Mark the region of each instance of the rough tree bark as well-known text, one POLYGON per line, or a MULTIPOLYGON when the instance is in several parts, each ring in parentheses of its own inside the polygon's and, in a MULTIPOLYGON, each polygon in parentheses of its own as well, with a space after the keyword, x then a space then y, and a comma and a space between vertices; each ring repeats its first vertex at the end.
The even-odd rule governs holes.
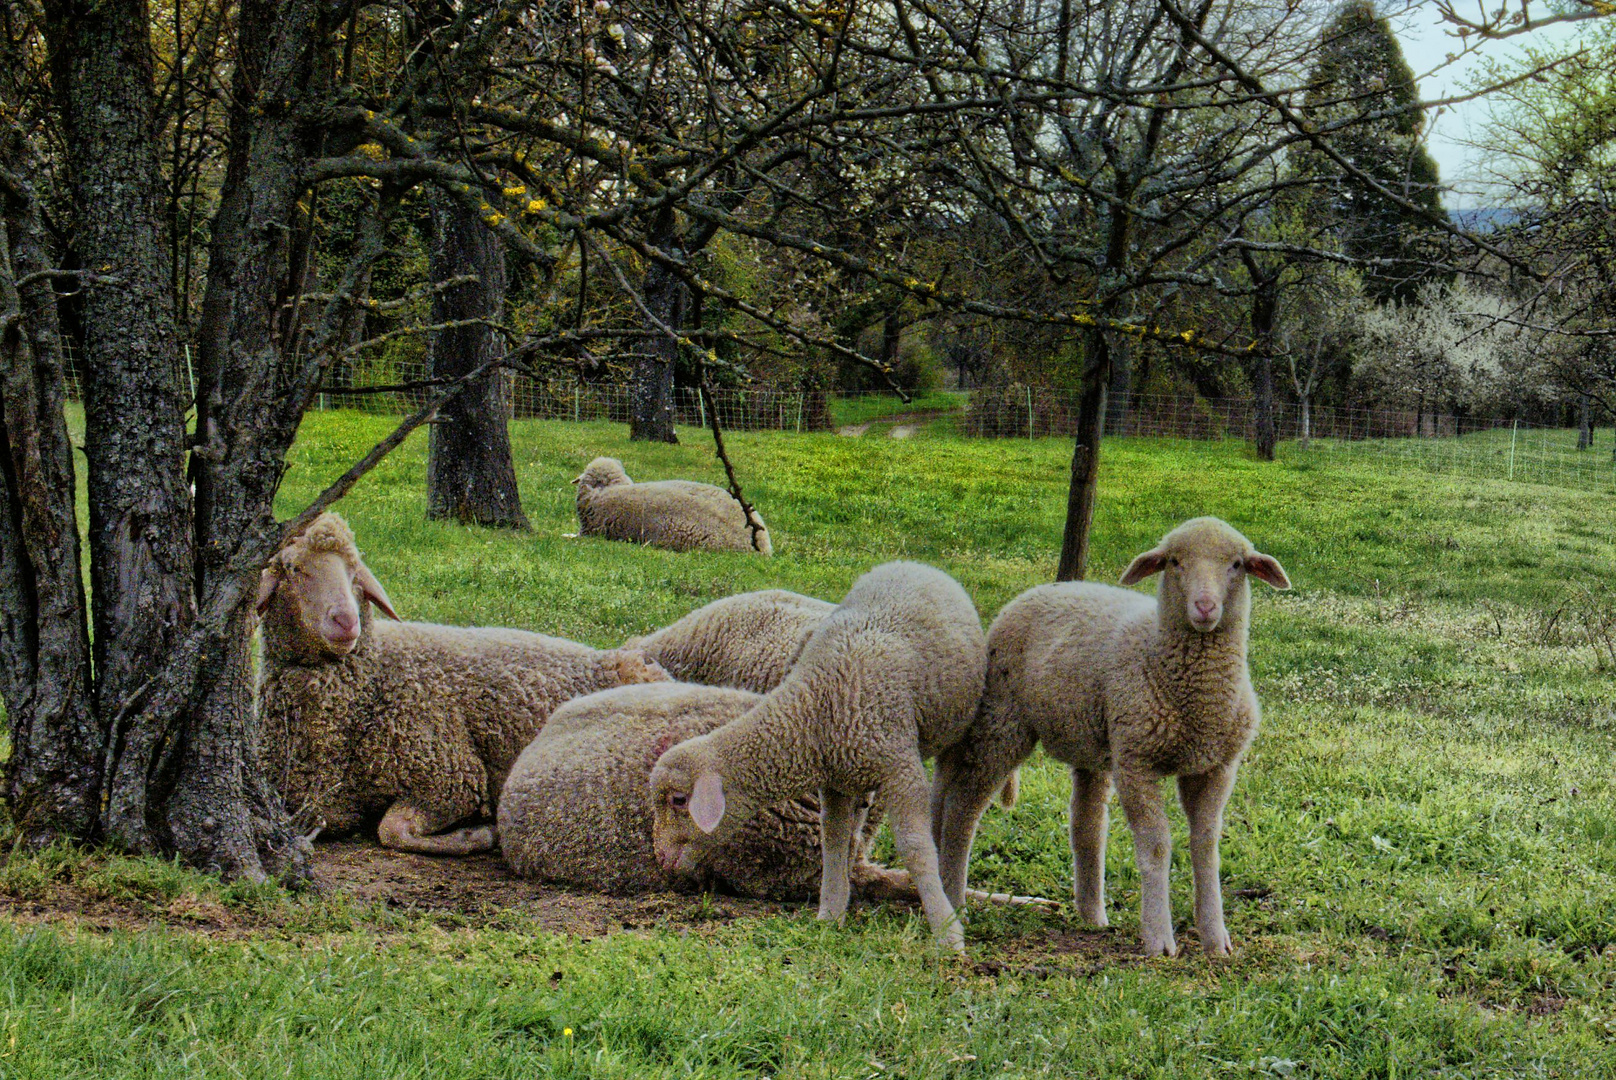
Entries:
POLYGON ((1590 395, 1586 392, 1579 394, 1578 421, 1578 434, 1577 451, 1587 451, 1592 445, 1591 414, 1591 406, 1590 395))
POLYGON ((1098 483, 1099 453, 1104 431, 1108 390, 1111 379, 1110 362, 1110 344, 1105 330, 1096 327, 1085 335, 1086 359, 1070 478, 1066 523, 1056 577, 1057 581, 1081 580, 1085 575, 1094 504, 1098 483))
POLYGON ((53 87, 62 117, 77 229, 75 247, 89 270, 118 279, 117 287, 89 287, 84 298, 85 407, 95 702, 104 725, 149 681, 154 665, 170 652, 192 619, 189 491, 186 486, 184 405, 164 223, 163 190, 153 123, 155 100, 147 7, 141 0, 53 0, 44 8, 53 87))
POLYGON ((104 731, 94 708, 77 520, 72 452, 64 414, 65 369, 51 283, 49 250, 31 178, 38 173, 21 132, 10 126, 0 132, 0 391, 0 696, 5 701, 12 752, 5 771, 4 798, 25 845, 35 848, 93 833, 98 817, 104 731))
MULTIPOLYGON (((475 382, 442 409, 429 437, 427 517, 492 527, 528 529, 530 525, 521 508, 508 431, 510 404, 508 375, 496 369, 475 382)), ((504 246, 464 203, 436 190, 430 196, 432 227, 429 274, 434 284, 467 274, 477 279, 436 293, 431 314, 433 324, 483 319, 502 321, 507 279, 504 246)), ((504 337, 490 325, 468 324, 436 330, 428 340, 428 365, 431 376, 446 379, 463 375, 504 354, 504 337)))
MULTIPOLYGON (((647 319, 648 327, 653 333, 635 362, 630 390, 630 440, 676 443, 673 396, 678 344, 647 319)), ((661 263, 653 262, 646 269, 642 291, 643 301, 652 318, 677 333, 683 327, 686 290, 684 283, 661 263)), ((650 244, 678 258, 681 254, 673 211, 665 209, 659 212, 650 234, 650 244)))

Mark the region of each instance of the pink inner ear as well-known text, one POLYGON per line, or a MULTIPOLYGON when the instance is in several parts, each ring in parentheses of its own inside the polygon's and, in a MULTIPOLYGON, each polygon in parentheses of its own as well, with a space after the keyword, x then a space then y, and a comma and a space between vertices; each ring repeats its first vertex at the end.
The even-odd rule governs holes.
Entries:
POLYGON ((1132 561, 1120 579, 1120 583, 1124 585, 1134 584, 1162 570, 1166 564, 1166 554, 1159 550, 1152 550, 1140 554, 1132 561))
POLYGON ((1285 571, 1276 559, 1263 553, 1256 553, 1245 559, 1248 572, 1277 589, 1290 589, 1290 581, 1285 571))
POLYGON ((365 596, 392 620, 399 621, 399 617, 393 607, 386 593, 372 572, 361 561, 356 572, 356 580, 365 596))
POLYGON ((704 772, 697 778, 691 796, 689 809, 693 822, 705 833, 711 834, 717 827, 725 811, 725 801, 721 778, 716 772, 704 772))

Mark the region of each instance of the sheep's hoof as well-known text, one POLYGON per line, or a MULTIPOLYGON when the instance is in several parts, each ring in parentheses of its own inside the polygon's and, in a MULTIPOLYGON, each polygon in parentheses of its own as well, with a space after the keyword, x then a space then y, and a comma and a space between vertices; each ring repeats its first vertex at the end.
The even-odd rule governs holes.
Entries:
POLYGON ((1086 909, 1079 908, 1079 917, 1084 921, 1097 928, 1103 929, 1109 927, 1109 919, 1104 909, 1086 909))
POLYGON ((1221 929, 1214 933, 1203 936, 1203 947, 1206 955, 1210 958, 1218 958, 1231 956, 1233 952, 1232 942, 1226 931, 1221 929))
POLYGON ((1144 944, 1144 952, 1147 957, 1163 957, 1172 958, 1178 956, 1178 948, 1175 941, 1171 937, 1161 940, 1153 941, 1147 938, 1144 944))

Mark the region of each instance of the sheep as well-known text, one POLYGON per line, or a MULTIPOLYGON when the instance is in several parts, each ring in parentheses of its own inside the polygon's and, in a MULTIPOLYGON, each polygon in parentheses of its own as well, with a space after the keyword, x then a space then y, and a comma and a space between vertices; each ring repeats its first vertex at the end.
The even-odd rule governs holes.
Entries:
MULTIPOLYGON (((670 746, 719 727, 757 705, 762 695, 732 688, 665 682, 604 690, 560 706, 511 768, 499 802, 497 824, 503 857, 520 875, 616 895, 631 895, 664 890, 714 889, 756 899, 794 901, 814 896, 821 861, 818 801, 811 796, 789 798, 766 807, 725 843, 711 847, 685 869, 658 863, 652 839, 652 818, 644 793, 656 759, 670 746)), ((916 894, 909 875, 868 861, 868 849, 878 827, 880 808, 861 801, 850 854, 852 885, 860 894, 879 899, 912 900, 916 894)), ((970 892, 973 900, 1015 904, 1048 904, 1040 898, 970 892)))
POLYGON ((821 804, 822 860, 819 918, 842 921, 849 894, 849 855, 859 794, 875 788, 886 803, 898 850, 911 875, 933 932, 944 947, 963 950, 963 932, 939 879, 924 760, 956 742, 971 723, 982 692, 986 645, 977 611, 962 587, 942 571, 916 563, 900 562, 879 566, 857 580, 842 602, 814 631, 785 679, 744 715, 717 729, 671 747, 657 762, 649 783, 658 861, 681 869, 699 864, 708 848, 725 843, 765 805, 818 790, 821 804))
POLYGON ((327 512, 275 556, 261 574, 256 607, 261 618, 260 739, 266 765, 290 811, 322 821, 323 831, 342 836, 379 817, 378 838, 388 848, 431 854, 465 854, 494 847, 495 835, 487 825, 439 832, 476 814, 489 815, 511 764, 557 706, 573 697, 629 683, 666 680, 668 675, 636 650, 599 650, 558 638, 509 629, 452 627, 418 622, 372 623, 371 605, 397 621, 393 605, 355 547, 353 534, 341 517, 327 512))
POLYGON ((580 535, 635 542, 680 551, 697 549, 755 551, 765 556, 772 556, 771 539, 760 515, 753 513, 758 529, 754 548, 753 532, 739 503, 725 491, 713 485, 681 480, 633 483, 618 459, 598 457, 575 479, 580 535))
POLYGON ((787 674, 810 634, 836 606, 831 603, 785 590, 771 589, 734 595, 703 606, 657 632, 625 641, 624 648, 638 648, 678 680, 719 686, 729 686, 761 693, 771 691, 787 674))
POLYGON ((1129 589, 1077 581, 1037 586, 1004 607, 989 629, 987 683, 977 720, 965 738, 939 759, 933 802, 945 890, 956 903, 965 886, 970 845, 990 792, 1041 743, 1047 754, 1070 766, 1073 783, 1070 824, 1076 906, 1083 919, 1106 927, 1104 880, 1107 811, 1113 776, 1133 838, 1141 881, 1142 934, 1147 955, 1176 955, 1168 898, 1170 831, 1158 784, 1173 775, 1189 821, 1197 926, 1207 955, 1227 955, 1233 948, 1223 919, 1218 848, 1222 817, 1241 756, 1256 732, 1260 713, 1246 661, 1252 575, 1278 589, 1290 588, 1286 572, 1275 558, 1257 551, 1237 530, 1214 517, 1187 520, 1131 562, 1120 582, 1130 586, 1157 572, 1163 574, 1155 600, 1129 589))

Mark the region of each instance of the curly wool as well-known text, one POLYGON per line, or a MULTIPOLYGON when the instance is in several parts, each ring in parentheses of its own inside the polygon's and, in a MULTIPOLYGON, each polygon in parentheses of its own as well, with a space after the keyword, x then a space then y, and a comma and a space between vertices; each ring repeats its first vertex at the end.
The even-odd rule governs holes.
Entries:
MULTIPOLYGON (((814 797, 787 799, 768 806, 724 843, 707 851, 699 864, 686 870, 664 869, 655 859, 652 837, 652 816, 644 794, 654 762, 671 745, 712 730, 745 713, 760 700, 759 695, 736 689, 667 682, 602 691, 570 702, 558 709, 513 765, 497 810, 502 854, 517 874, 620 896, 659 891, 715 890, 759 899, 800 900, 815 895, 820 867, 819 805, 814 797)), ((865 854, 880 820, 872 813, 854 851, 856 881, 873 885, 884 882, 885 869, 866 864, 865 854)))
POLYGON ((296 589, 285 585, 285 576, 308 554, 334 551, 362 566, 351 532, 337 515, 327 514, 277 556, 270 569, 284 580, 270 597, 262 621, 263 655, 259 681, 261 746, 265 767, 291 813, 331 835, 345 835, 373 823, 390 809, 411 808, 429 833, 469 817, 491 814, 510 765, 555 708, 574 697, 627 683, 666 679, 666 674, 631 650, 599 650, 563 639, 511 629, 453 627, 417 622, 376 622, 362 595, 360 640, 346 656, 334 657, 316 647, 298 618, 296 589))
POLYGON ((716 686, 726 686, 765 693, 777 686, 795 662, 810 635, 835 608, 834 604, 785 590, 772 589, 744 593, 717 600, 644 637, 628 639, 623 646, 638 648, 678 680, 716 686))
POLYGON ((619 460, 605 457, 594 459, 577 480, 577 509, 581 535, 645 544, 678 551, 705 550, 755 551, 766 556, 772 555, 772 544, 761 515, 754 513, 759 527, 756 549, 745 512, 731 495, 716 486, 679 479, 639 483, 631 482, 619 460))

